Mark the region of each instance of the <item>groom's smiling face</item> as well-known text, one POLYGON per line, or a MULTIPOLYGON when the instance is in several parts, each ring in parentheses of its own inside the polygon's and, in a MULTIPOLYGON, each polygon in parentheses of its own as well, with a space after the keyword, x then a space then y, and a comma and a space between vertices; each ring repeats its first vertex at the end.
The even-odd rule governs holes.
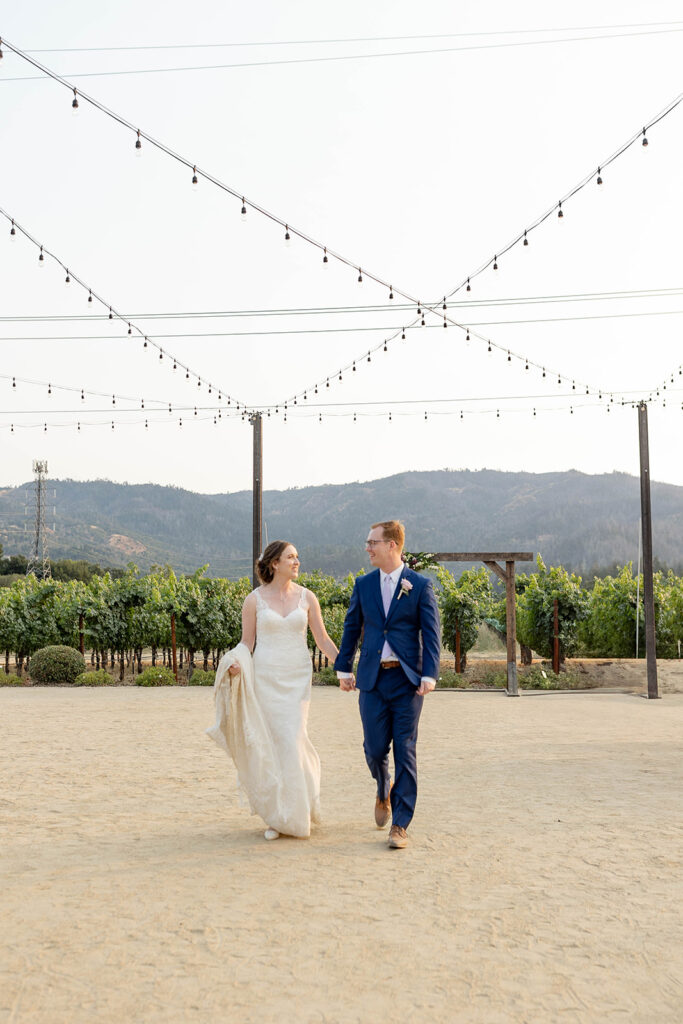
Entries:
POLYGON ((366 549, 368 553, 369 559, 372 565, 386 571, 390 571, 394 568, 397 561, 397 547, 394 541, 384 539, 384 531, 382 527, 377 527, 370 530, 366 542, 366 549))

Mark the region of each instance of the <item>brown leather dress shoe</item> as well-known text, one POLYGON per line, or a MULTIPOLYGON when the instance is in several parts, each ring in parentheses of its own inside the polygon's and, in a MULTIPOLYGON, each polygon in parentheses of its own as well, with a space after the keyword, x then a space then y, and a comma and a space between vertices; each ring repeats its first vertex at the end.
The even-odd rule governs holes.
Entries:
POLYGON ((397 825, 392 825, 388 837, 388 847, 395 849, 400 849, 405 848, 408 844, 407 830, 397 825))
POLYGON ((377 796, 375 806, 375 821, 378 828, 384 828, 390 820, 391 814, 390 794, 392 786, 390 786, 389 794, 385 800, 381 800, 377 796))

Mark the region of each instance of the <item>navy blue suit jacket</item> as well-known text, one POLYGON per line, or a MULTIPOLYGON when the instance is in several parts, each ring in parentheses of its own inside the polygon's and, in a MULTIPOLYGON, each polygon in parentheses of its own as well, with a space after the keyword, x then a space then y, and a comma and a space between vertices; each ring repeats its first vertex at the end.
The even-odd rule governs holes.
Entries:
POLYGON ((358 643, 362 633, 362 645, 356 676, 358 690, 371 690, 375 686, 380 670, 381 653, 386 639, 398 659, 408 679, 418 688, 422 675, 438 679, 440 656, 440 621, 438 608, 431 580, 418 574, 404 566, 386 617, 381 594, 380 571, 376 569, 356 580, 345 622, 340 650, 334 666, 335 670, 351 673, 358 643), (412 584, 412 589, 402 593, 401 582, 405 578, 412 584))

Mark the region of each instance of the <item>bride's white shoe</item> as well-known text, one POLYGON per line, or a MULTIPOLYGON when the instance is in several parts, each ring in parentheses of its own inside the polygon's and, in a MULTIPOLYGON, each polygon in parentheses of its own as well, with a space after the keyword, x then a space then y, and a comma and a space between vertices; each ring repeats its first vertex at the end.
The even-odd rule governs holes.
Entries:
POLYGON ((267 828, 264 833, 264 838, 267 840, 275 840, 279 838, 280 834, 278 831, 272 828, 267 828))

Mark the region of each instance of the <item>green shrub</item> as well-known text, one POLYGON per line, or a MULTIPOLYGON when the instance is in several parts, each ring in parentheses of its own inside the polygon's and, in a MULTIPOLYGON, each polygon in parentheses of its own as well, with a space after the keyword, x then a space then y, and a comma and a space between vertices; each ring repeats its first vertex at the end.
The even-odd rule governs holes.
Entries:
POLYGON ((161 666, 149 667, 136 677, 135 681, 137 686, 164 686, 175 685, 176 681, 172 671, 168 668, 161 666))
POLYGON ((339 686, 339 681, 336 672, 331 666, 322 667, 322 668, 314 674, 313 680, 315 684, 329 686, 339 686))
POLYGON ((521 689, 563 690, 588 688, 596 685, 587 681, 576 672, 568 671, 555 674, 549 667, 535 666, 527 670, 518 673, 518 684, 521 689))
POLYGON ((71 647, 60 645, 41 648, 31 656, 30 665, 30 674, 33 681, 45 684, 70 684, 74 682, 77 676, 85 671, 85 660, 78 650, 71 647))
POLYGON ((437 681, 437 688, 441 689, 448 688, 458 688, 460 689, 469 687, 469 682, 463 673, 459 674, 450 669, 443 669, 440 674, 437 681))
POLYGON ((20 678, 13 674, 11 675, 0 669, 0 686, 21 686, 26 685, 24 679, 20 678))
POLYGON ((92 686, 115 685, 114 680, 105 669, 100 669, 95 671, 87 671, 78 675, 74 681, 74 686, 92 686))
POLYGON ((195 669, 192 674, 189 680, 189 685, 206 686, 214 686, 216 672, 212 670, 195 669))

